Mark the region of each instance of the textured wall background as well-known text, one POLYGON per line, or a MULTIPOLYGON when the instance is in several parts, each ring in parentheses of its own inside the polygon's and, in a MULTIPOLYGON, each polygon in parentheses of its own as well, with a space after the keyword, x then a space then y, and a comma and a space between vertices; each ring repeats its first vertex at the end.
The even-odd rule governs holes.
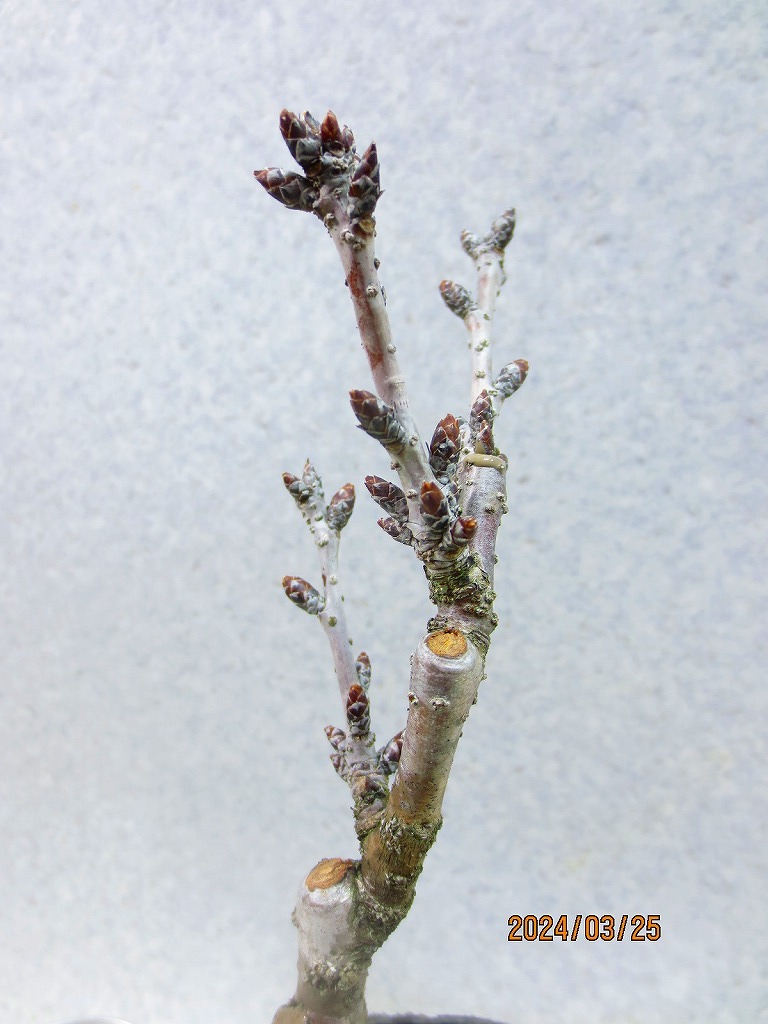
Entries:
POLYGON ((498 320, 496 365, 525 355, 531 377, 506 409, 497 434, 511 454, 510 506, 500 539, 498 629, 480 702, 470 718, 449 789, 442 835, 428 861, 413 913, 374 961, 369 993, 373 1011, 468 1012, 526 1024, 768 1021, 766 914, 766 300, 768 16, 760 0, 480 4, 243 3, 5 0, 0 6, 0 362, 0 935, 0 1021, 45 1024, 99 1012, 142 1024, 265 1022, 293 988, 295 948, 289 917, 298 881, 322 855, 355 856, 347 793, 329 768, 323 726, 341 719, 323 635, 281 596, 280 576, 316 573, 313 547, 279 477, 311 454, 331 491, 350 478, 362 496, 341 550, 354 638, 374 662, 374 724, 382 741, 404 724, 409 657, 430 612, 419 568, 378 530, 361 478, 387 469, 383 453, 355 427, 345 393, 369 383, 335 253, 315 219, 282 211, 252 182, 252 168, 290 162, 276 126, 280 107, 336 112, 364 146, 375 136, 383 164, 378 246, 395 334, 423 433, 467 404, 467 355, 461 325, 443 309, 436 285, 445 276, 472 283, 458 231, 482 230, 511 203, 519 213, 498 320), (509 914, 661 914, 659 943, 507 943, 509 914))

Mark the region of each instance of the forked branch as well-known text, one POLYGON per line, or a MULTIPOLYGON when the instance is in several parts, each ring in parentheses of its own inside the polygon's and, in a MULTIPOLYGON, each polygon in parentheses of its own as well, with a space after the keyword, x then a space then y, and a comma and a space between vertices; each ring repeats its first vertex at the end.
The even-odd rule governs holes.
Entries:
POLYGON ((523 359, 508 363, 495 379, 492 374, 491 333, 497 293, 504 281, 503 253, 514 232, 514 210, 502 214, 483 238, 464 232, 461 243, 476 266, 476 295, 460 284, 443 282, 440 289, 448 308, 465 322, 472 352, 470 406, 466 419, 449 413, 437 425, 428 446, 423 443, 412 417, 405 382, 398 365, 374 250, 375 210, 381 193, 379 157, 374 143, 358 157, 352 132, 329 112, 321 124, 308 113, 281 112, 280 130, 302 173, 271 168, 254 173, 267 192, 288 208, 314 213, 329 231, 341 260, 376 392, 354 389, 349 396, 359 426, 387 449, 400 484, 367 475, 366 489, 386 515, 378 522, 388 535, 412 549, 424 567, 436 612, 412 658, 406 728, 377 751, 370 721, 370 662, 365 652, 353 657, 339 587, 338 558, 339 536, 354 506, 354 487, 346 483, 325 506, 320 478, 308 462, 301 477, 285 474, 284 480, 314 536, 320 559, 322 589, 294 576, 282 580, 287 595, 295 604, 319 619, 329 639, 347 727, 327 726, 332 764, 353 793, 355 826, 360 844, 360 860, 325 858, 303 881, 293 919, 299 932, 298 984, 294 997, 276 1013, 274 1024, 366 1024, 365 981, 372 956, 408 912, 426 855, 442 823, 442 801, 458 741, 484 673, 485 657, 496 622, 493 587, 496 533, 506 508, 506 458, 497 447, 493 427, 503 402, 521 386, 529 367, 523 359))

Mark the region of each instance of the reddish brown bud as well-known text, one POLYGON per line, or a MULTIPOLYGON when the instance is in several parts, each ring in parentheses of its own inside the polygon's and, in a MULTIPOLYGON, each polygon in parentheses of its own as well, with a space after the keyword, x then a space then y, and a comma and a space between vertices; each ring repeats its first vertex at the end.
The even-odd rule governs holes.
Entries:
POLYGON ((490 454, 494 451, 495 445, 493 437, 492 426, 488 423, 484 423, 477 433, 475 439, 475 448, 477 453, 481 453, 490 454))
POLYGON ((326 521, 331 528, 337 531, 341 531, 350 519, 355 503, 355 491, 352 483, 347 483, 333 495, 326 510, 326 521))
POLYGON ((285 576, 282 580, 282 585, 287 597, 298 607, 312 615, 316 615, 323 611, 325 604, 325 599, 314 587, 305 580, 299 577, 285 576))
POLYGON ((324 151, 344 150, 344 144, 340 127, 337 119, 335 115, 332 111, 328 111, 320 127, 320 134, 322 147, 324 151))
POLYGON ((319 138, 321 129, 320 123, 310 112, 306 111, 302 114, 302 119, 307 127, 309 134, 319 138))
POLYGON ((349 724, 350 734, 354 736, 366 736, 370 729, 370 720, 369 699, 361 684, 353 683, 349 690, 346 707, 347 720, 349 724))
POLYGON ((506 398, 513 394, 522 384, 525 380, 529 369, 529 365, 527 361, 523 359, 518 359, 502 368, 499 374, 493 382, 493 386, 502 398, 506 398))
POLYGON ((380 168, 376 144, 372 142, 361 158, 351 178, 350 195, 360 196, 365 189, 372 186, 378 189, 380 182, 380 168), (371 185, 360 184, 366 181, 371 185))
POLYGON ((312 178, 321 170, 320 160, 322 153, 318 132, 313 126, 317 124, 312 117, 306 113, 300 118, 292 112, 284 109, 280 116, 280 129, 290 153, 293 157, 312 178))
POLYGON ((379 764, 385 775, 390 775, 394 773, 398 766, 402 750, 404 733, 404 729, 397 734, 378 752, 379 764))
POLYGON ((325 733, 331 745, 335 751, 339 751, 346 739, 346 735, 340 728, 329 725, 325 727, 325 733))
POLYGON ((285 486, 298 505, 302 505, 308 501, 312 493, 311 488, 300 478, 288 472, 283 472, 282 477, 285 486))
POLYGON ((420 507, 424 521, 430 533, 437 535, 442 534, 449 524, 449 512, 448 501, 438 485, 430 481, 425 481, 422 485, 420 495, 420 507))
POLYGON ((414 539, 411 530, 406 526, 399 523, 393 518, 382 518, 377 521, 379 526, 391 537, 401 543, 407 545, 411 545, 414 539))
POLYGON ((474 517, 469 516, 465 517, 459 517, 452 525, 450 529, 450 540, 452 545, 458 548, 466 545, 474 535, 477 529, 478 522, 474 517))
POLYGON ((437 476, 446 476, 456 464, 460 454, 460 428, 457 418, 451 414, 447 414, 438 424, 432 437, 429 447, 429 464, 437 476))
POLYGON ((362 651, 358 656, 356 660, 355 665, 358 681, 366 692, 369 688, 371 676, 371 665, 369 657, 366 652, 362 651))
POLYGON ((372 497, 382 509, 402 524, 406 522, 408 517, 408 507, 404 492, 396 485, 377 476, 370 475, 365 478, 365 485, 372 497))
POLYGON ((445 280, 439 285, 441 296, 447 307, 456 315, 462 319, 466 318, 469 314, 477 309, 475 301, 469 291, 463 286, 452 281, 445 280))
POLYGON ((492 406, 488 391, 484 389, 477 397, 474 402, 470 412, 470 431, 473 436, 486 424, 490 427, 493 421, 494 415, 492 406))
POLYGON ((378 158, 375 143, 371 143, 356 168, 352 176, 349 191, 350 202, 348 208, 348 214, 353 219, 371 218, 374 212, 379 197, 381 193, 380 184, 380 172, 378 158))
POLYGON ((513 237, 516 221, 516 213, 514 209, 509 209, 494 221, 488 236, 488 242, 495 248, 502 251, 513 237))
POLYGON ((296 145, 299 140, 307 137, 308 131, 306 124, 294 113, 284 108, 281 112, 279 121, 281 133, 292 156, 296 158, 296 145))
POLYGON ((400 448, 407 443, 408 438, 393 409, 374 394, 363 390, 354 390, 349 393, 353 411, 359 422, 359 427, 386 447, 400 448))
POLYGON ((305 211, 311 211, 317 195, 309 180, 302 175, 291 172, 285 172, 278 168, 269 168, 261 170, 254 171, 255 178, 271 196, 290 209, 297 209, 305 211))
POLYGON ((334 769, 341 778, 346 781, 349 773, 344 756, 338 753, 334 753, 330 755, 330 760, 334 768, 334 769))

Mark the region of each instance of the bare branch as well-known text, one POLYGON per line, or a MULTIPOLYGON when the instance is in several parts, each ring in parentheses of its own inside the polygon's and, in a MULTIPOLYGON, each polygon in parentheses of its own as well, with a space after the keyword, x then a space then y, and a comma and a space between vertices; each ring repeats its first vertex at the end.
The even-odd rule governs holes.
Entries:
POLYGON ((420 440, 396 357, 374 250, 375 212, 381 193, 379 156, 374 143, 359 158, 351 131, 329 111, 321 124, 310 115, 281 112, 280 131, 303 174, 272 169, 256 172, 258 182, 283 205, 313 213, 325 223, 339 254, 376 391, 352 390, 350 401, 361 428, 385 447, 402 486, 372 475, 364 479, 370 495, 389 516, 378 523, 391 537, 413 548, 423 563, 436 612, 412 659, 407 727, 377 751, 371 727, 369 690, 371 669, 367 654, 352 655, 338 587, 338 542, 354 506, 354 487, 346 483, 325 506, 320 479, 308 461, 301 477, 284 473, 284 481, 312 532, 320 557, 323 593, 298 577, 286 577, 284 585, 291 600, 319 618, 330 640, 347 728, 327 726, 332 765, 351 790, 362 860, 355 862, 335 858, 318 863, 302 884, 295 915, 299 936, 299 981, 295 997, 277 1012, 274 1024, 365 1024, 364 985, 371 956, 407 913, 424 860, 441 824, 442 801, 458 740, 484 672, 484 660, 496 621, 493 590, 496 534, 506 507, 506 457, 496 449, 492 426, 504 400, 520 388, 529 368, 524 359, 509 363, 492 378, 491 333, 496 297, 504 280, 503 253, 514 232, 514 210, 502 214, 483 238, 464 231, 461 242, 477 271, 477 299, 462 285, 445 280, 439 289, 448 308, 465 322, 472 354, 471 410, 467 421, 448 413, 437 425, 428 448, 420 440))
POLYGON ((398 913, 406 913, 413 898, 414 886, 426 855, 442 823, 441 808, 446 785, 460 735, 483 675, 483 657, 461 632, 451 630, 431 635, 420 643, 413 657, 409 698, 410 709, 396 776, 381 826, 370 834, 363 843, 362 882, 366 895, 376 903, 398 913))
POLYGON ((307 460, 301 478, 291 473, 283 473, 284 484, 296 503, 312 535, 318 552, 323 588, 322 595, 299 577, 286 577, 283 582, 287 594, 294 602, 312 614, 316 614, 326 634, 331 650, 341 698, 344 705, 350 688, 358 679, 347 627, 343 598, 339 584, 339 548, 340 532, 348 522, 353 510, 355 497, 353 484, 349 483, 337 491, 326 507, 322 483, 312 463, 307 460))
POLYGON ((342 263, 362 343, 369 362, 376 392, 381 400, 391 409, 400 427, 404 440, 397 453, 396 468, 409 501, 413 521, 418 522, 418 493, 422 483, 432 477, 425 450, 411 413, 405 380, 398 363, 387 314, 384 292, 378 277, 379 262, 374 253, 375 210, 380 194, 380 168, 376 146, 373 142, 360 159, 355 151, 353 134, 345 125, 342 129, 330 110, 321 125, 307 112, 300 117, 285 109, 280 115, 280 130, 292 155, 303 168, 304 176, 273 169, 255 172, 256 178, 271 195, 290 208, 311 211, 323 221, 333 240, 342 263))

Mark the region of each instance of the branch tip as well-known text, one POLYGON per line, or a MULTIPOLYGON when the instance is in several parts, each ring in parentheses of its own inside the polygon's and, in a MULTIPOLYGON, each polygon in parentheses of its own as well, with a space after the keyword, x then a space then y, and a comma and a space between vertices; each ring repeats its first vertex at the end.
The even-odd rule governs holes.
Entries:
POLYGON ((514 208, 510 208, 502 214, 493 222, 488 237, 488 241, 497 249, 503 251, 511 240, 514 234, 516 223, 516 212, 514 208))

